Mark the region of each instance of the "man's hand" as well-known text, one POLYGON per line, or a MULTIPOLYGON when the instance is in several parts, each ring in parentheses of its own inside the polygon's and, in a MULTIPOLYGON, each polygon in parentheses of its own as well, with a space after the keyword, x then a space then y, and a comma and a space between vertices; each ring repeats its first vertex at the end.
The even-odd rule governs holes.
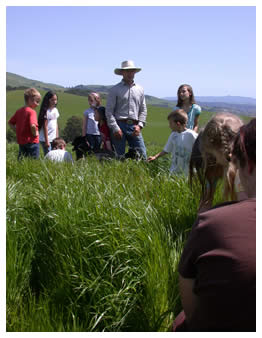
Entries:
POLYGON ((123 135, 122 131, 120 128, 118 131, 113 134, 116 139, 121 139, 123 135))
POLYGON ((134 127, 134 131, 132 135, 135 136, 139 136, 141 129, 139 125, 135 125, 134 127))

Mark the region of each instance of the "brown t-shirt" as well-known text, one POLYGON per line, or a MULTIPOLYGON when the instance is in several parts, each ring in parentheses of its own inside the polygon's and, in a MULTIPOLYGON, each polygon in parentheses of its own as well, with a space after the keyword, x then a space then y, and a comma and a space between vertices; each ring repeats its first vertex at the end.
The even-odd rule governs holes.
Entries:
POLYGON ((249 199, 235 203, 229 203, 200 214, 191 231, 180 260, 179 272, 183 278, 195 279, 193 291, 197 296, 197 306, 191 321, 187 323, 190 331, 256 331, 256 199, 249 199))

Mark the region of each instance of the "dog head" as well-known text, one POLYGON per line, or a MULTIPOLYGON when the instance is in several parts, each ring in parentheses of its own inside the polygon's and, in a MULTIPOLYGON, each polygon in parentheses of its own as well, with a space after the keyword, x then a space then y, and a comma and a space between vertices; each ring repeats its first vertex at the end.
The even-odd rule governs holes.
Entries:
POLYGON ((72 143, 73 147, 73 149, 72 150, 76 152, 76 158, 77 160, 83 158, 88 154, 90 154, 91 151, 91 147, 87 140, 85 136, 77 136, 72 143))

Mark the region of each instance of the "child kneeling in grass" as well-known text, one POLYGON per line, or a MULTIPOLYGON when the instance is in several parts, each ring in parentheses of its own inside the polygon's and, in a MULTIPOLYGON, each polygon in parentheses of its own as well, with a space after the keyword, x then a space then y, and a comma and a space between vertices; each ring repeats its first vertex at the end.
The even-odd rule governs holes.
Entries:
POLYGON ((172 161, 170 169, 170 173, 183 174, 188 175, 189 169, 189 164, 192 148, 198 134, 192 130, 186 128, 186 126, 188 119, 187 113, 181 109, 177 109, 169 114, 168 117, 169 125, 172 131, 165 146, 163 150, 157 154, 149 157, 147 161, 150 162, 169 153, 172 153, 172 161))
POLYGON ((51 146, 52 144, 52 150, 46 154, 45 159, 48 159, 57 162, 64 162, 62 161, 69 162, 73 162, 72 156, 69 152, 65 150, 66 146, 66 142, 61 138, 56 138, 52 141, 51 146))

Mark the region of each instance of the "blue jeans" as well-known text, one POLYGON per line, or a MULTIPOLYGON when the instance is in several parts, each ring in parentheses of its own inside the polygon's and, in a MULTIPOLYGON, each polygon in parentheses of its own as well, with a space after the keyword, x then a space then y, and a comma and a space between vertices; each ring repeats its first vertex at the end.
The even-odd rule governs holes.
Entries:
POLYGON ((43 149, 44 155, 45 156, 50 150, 51 152, 51 142, 49 147, 48 148, 45 144, 45 142, 41 141, 40 142, 40 143, 43 149))
POLYGON ((90 145, 92 149, 92 150, 96 151, 100 150, 102 140, 101 139, 101 135, 98 135, 86 134, 86 138, 90 145))
POLYGON ((117 121, 119 127, 122 131, 123 135, 121 139, 116 139, 112 134, 112 142, 118 157, 122 157, 126 154, 125 153, 126 142, 128 142, 129 147, 138 151, 145 160, 147 158, 146 149, 144 142, 143 137, 141 133, 137 136, 132 135, 134 131, 134 125, 130 125, 125 122, 121 121, 117 121))
POLYGON ((18 160, 22 159, 24 157, 30 157, 36 159, 40 158, 39 157, 39 143, 27 143, 29 144, 19 145, 19 149, 18 160))

